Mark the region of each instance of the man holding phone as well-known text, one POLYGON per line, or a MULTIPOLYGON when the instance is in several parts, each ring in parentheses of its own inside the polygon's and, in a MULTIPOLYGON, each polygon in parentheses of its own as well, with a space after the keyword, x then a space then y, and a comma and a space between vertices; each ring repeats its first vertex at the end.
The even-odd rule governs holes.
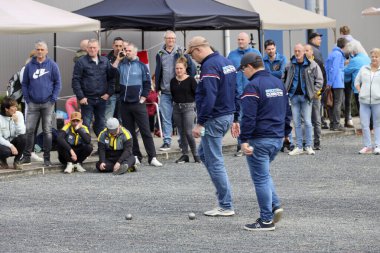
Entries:
POLYGON ((79 172, 85 172, 86 170, 82 167, 82 163, 91 153, 93 149, 91 142, 91 137, 88 129, 83 123, 82 116, 80 112, 73 112, 70 117, 70 122, 63 127, 59 133, 57 138, 58 148, 59 161, 66 166, 64 172, 69 174, 73 172, 75 168, 79 172))

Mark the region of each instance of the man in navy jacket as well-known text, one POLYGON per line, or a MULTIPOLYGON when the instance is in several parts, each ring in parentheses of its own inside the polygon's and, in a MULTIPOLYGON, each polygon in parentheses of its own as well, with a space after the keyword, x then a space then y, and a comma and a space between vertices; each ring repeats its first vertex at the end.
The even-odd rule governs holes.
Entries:
POLYGON ((248 53, 242 58, 240 68, 239 68, 250 81, 244 90, 241 100, 243 114, 242 118, 240 138, 242 143, 241 148, 246 155, 252 179, 254 184, 260 210, 260 217, 254 223, 245 225, 245 230, 262 231, 275 230, 275 223, 281 218, 282 210, 279 199, 276 193, 272 179, 270 174, 269 165, 273 160, 282 146, 283 137, 289 133, 285 133, 285 123, 290 124, 290 115, 287 115, 288 100, 286 90, 281 80, 272 75, 265 69, 261 56, 254 53, 248 53))

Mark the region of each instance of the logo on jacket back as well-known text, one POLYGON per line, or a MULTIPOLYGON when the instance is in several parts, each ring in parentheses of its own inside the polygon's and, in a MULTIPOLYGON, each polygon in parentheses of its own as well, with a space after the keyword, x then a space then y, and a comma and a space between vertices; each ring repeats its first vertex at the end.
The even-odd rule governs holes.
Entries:
POLYGON ((270 98, 277 97, 282 97, 283 95, 283 91, 281 89, 277 88, 273 89, 267 89, 265 90, 266 94, 266 97, 270 98))
POLYGON ((36 79, 50 72, 48 71, 47 71, 44 69, 37 69, 33 74, 33 79, 36 79))

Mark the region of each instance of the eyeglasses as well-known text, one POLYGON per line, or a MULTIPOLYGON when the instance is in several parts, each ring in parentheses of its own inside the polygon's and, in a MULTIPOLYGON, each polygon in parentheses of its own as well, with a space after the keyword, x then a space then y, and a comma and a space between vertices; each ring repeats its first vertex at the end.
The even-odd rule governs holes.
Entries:
POLYGON ((189 50, 188 54, 191 55, 192 55, 195 50, 199 48, 196 47, 192 47, 191 50, 189 50))

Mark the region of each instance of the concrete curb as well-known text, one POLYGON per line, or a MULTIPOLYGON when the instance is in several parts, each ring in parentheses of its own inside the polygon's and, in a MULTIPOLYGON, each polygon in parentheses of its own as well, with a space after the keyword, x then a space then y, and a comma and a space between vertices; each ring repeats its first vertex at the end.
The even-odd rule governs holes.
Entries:
MULTIPOLYGON (((4 181, 22 177, 26 177, 34 175, 42 175, 48 173, 62 173, 64 168, 61 164, 56 164, 50 167, 45 167, 41 166, 33 168, 29 168, 22 170, 15 170, 5 171, 0 173, 0 181, 4 181)), ((323 132, 322 137, 325 138, 331 138, 341 136, 355 135, 359 129, 350 129, 345 131, 335 131, 337 132, 327 131, 323 132)), ((180 157, 181 153, 179 150, 175 150, 168 152, 163 152, 161 151, 157 152, 157 158, 160 160, 174 160, 180 157)), ((92 173, 96 172, 95 166, 96 162, 92 157, 90 160, 85 162, 84 167, 88 172, 92 173)), ((227 144, 223 146, 223 153, 231 153, 236 151, 236 144, 227 144)))

